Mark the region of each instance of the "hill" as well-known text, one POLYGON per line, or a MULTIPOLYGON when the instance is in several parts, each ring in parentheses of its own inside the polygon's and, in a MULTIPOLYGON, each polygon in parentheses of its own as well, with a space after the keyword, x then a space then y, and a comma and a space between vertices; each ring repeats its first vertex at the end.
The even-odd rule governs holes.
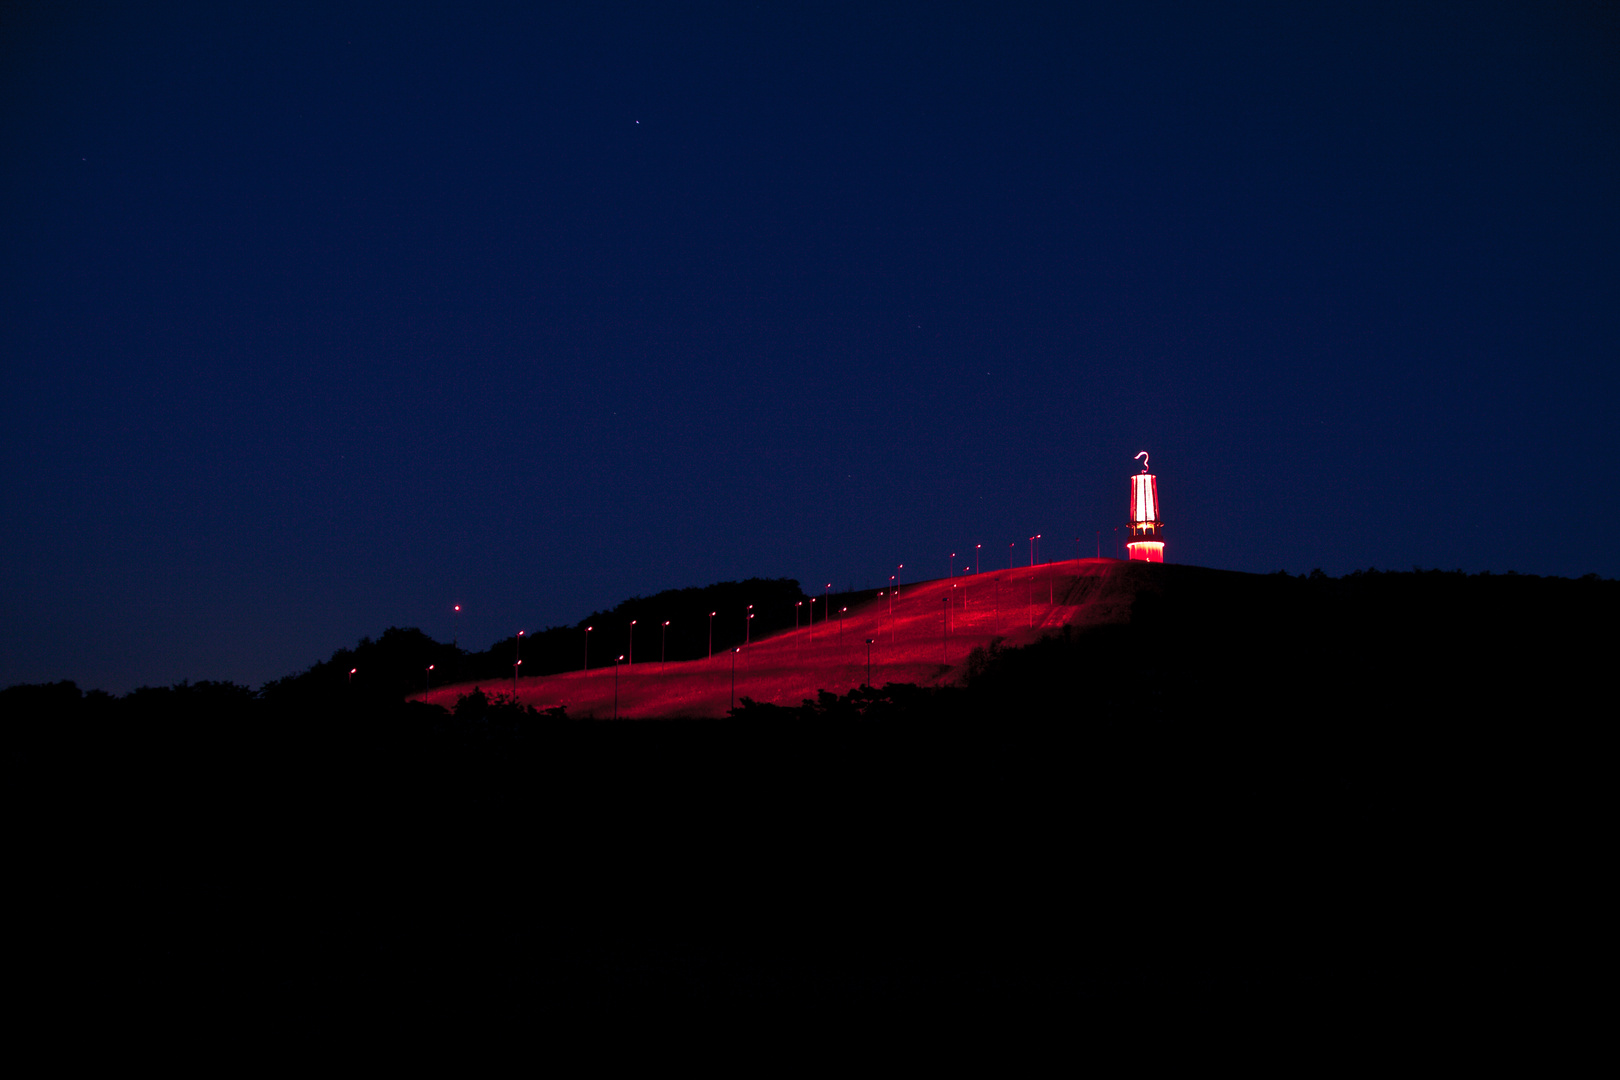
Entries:
MULTIPOLYGON (((796 705, 824 690, 840 695, 864 684, 908 683, 939 685, 957 682, 972 651, 1026 644, 1057 628, 1095 626, 1125 621, 1143 577, 1137 566, 1111 559, 1086 559, 909 584, 871 594, 834 598, 835 617, 828 619, 824 603, 800 605, 816 619, 796 629, 754 634, 744 646, 738 628, 747 617, 747 592, 739 592, 723 617, 726 640, 738 642, 739 652, 722 647, 711 658, 658 662, 657 618, 646 618, 639 662, 625 649, 628 616, 601 621, 598 642, 618 640, 618 648, 597 648, 608 659, 591 670, 579 670, 542 677, 454 683, 412 698, 448 707, 475 688, 515 694, 522 703, 542 710, 561 707, 578 718, 714 717, 724 715, 743 698, 769 704, 796 705), (628 662, 618 666, 611 657, 623 654, 628 662)), ((780 626, 796 601, 786 596, 769 613, 780 626)), ((578 656, 583 634, 576 631, 574 650, 578 656)))
MULTIPOLYGON (((1187 1009, 1239 1003, 1259 1015, 1376 1009, 1440 1024, 1444 1009, 1488 1010, 1554 995, 1591 939, 1579 905, 1603 783, 1603 693, 1615 653, 1617 582, 1425 572, 1300 577, 1091 561, 1036 568, 1035 589, 1017 573, 903 586, 891 625, 886 603, 851 604, 844 624, 769 636, 738 656, 740 708, 718 717, 709 661, 690 662, 688 682, 650 670, 621 671, 621 706, 688 710, 682 722, 589 723, 586 697, 559 716, 507 706, 447 710, 351 690, 335 667, 296 694, 254 696, 211 684, 114 700, 60 687, 4 692, 29 806, 60 808, 23 859, 28 879, 70 883, 79 866, 132 885, 115 921, 93 916, 102 889, 55 889, 30 925, 72 924, 80 945, 130 973, 161 968, 219 1003, 249 999, 326 1024, 371 1014, 428 1019, 469 1010, 496 1024, 642 1005, 664 1011, 702 1002, 736 1016, 829 1010, 971 1018, 1000 1010, 1042 1022, 1119 1006, 1187 1009), (862 691, 849 636, 894 635, 862 691)), ((522 687, 526 699, 601 678, 595 673, 522 687)), ((52 957, 45 984, 86 966, 52 957)), ((426 647, 404 630, 387 647, 426 647)), ((106 991, 139 998, 135 982, 106 991)))

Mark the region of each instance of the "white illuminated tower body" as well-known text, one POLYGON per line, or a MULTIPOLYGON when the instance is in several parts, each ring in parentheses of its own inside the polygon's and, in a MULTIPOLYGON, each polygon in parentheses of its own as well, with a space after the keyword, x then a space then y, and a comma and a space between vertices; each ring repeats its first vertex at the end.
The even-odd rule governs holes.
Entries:
POLYGON ((1136 456, 1143 462, 1142 472, 1132 477, 1129 531, 1126 546, 1131 560, 1163 563, 1164 559, 1163 522, 1160 518, 1160 506, 1156 488, 1156 477, 1148 471, 1148 453, 1143 451, 1136 456))

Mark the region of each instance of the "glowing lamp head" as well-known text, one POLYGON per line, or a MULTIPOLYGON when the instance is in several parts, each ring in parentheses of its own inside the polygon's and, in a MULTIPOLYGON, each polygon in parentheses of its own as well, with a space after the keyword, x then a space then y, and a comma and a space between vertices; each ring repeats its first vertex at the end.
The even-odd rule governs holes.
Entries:
POLYGON ((1136 455, 1143 463, 1143 471, 1131 477, 1130 515, 1126 545, 1131 561, 1164 562, 1163 527, 1155 475, 1147 471, 1147 452, 1136 455))
POLYGON ((1131 504, 1131 521, 1133 525, 1140 523, 1152 523, 1157 521, 1158 501, 1156 490, 1156 478, 1153 474, 1142 473, 1132 477, 1131 504))

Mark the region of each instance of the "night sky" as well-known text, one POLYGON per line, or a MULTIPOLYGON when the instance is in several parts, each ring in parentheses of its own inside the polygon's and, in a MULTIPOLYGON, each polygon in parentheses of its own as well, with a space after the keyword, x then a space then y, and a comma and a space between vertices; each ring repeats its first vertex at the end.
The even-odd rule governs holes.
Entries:
POLYGON ((0 351, 5 373, 0 685, 65 678, 114 691, 190 678, 262 684, 395 624, 451 638, 451 604, 464 604, 463 646, 575 620, 632 595, 757 575, 857 587, 946 574, 950 552, 1000 567, 1038 531, 1045 559, 1111 551, 1142 449, 1158 474, 1171 561, 1247 571, 1424 567, 1619 577, 1620 19, 1610 4, 997 4, 517 5, 9 4, 0 18, 0 351))

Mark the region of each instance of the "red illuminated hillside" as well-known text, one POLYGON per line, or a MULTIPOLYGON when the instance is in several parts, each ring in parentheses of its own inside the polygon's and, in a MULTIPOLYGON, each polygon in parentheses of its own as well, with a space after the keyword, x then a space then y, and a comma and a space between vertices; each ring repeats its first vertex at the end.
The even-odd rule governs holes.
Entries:
MULTIPOLYGON (((931 685, 956 682, 969 653, 999 638, 1007 645, 1023 645, 1060 626, 1090 626, 1126 621, 1138 587, 1153 567, 1110 559, 1082 559, 903 585, 895 596, 884 595, 849 611, 841 623, 836 619, 754 641, 736 654, 718 653, 711 659, 671 663, 644 662, 618 668, 616 689, 613 665, 519 681, 517 693, 522 703, 543 709, 563 705, 574 718, 604 718, 619 717, 723 716, 730 710, 735 660, 735 698, 792 706, 824 689, 841 694, 866 683, 869 637, 871 686, 897 682, 931 685)), ((416 699, 451 707, 474 686, 466 682, 415 695, 416 699)), ((512 692, 512 680, 483 683, 485 692, 512 692)))

